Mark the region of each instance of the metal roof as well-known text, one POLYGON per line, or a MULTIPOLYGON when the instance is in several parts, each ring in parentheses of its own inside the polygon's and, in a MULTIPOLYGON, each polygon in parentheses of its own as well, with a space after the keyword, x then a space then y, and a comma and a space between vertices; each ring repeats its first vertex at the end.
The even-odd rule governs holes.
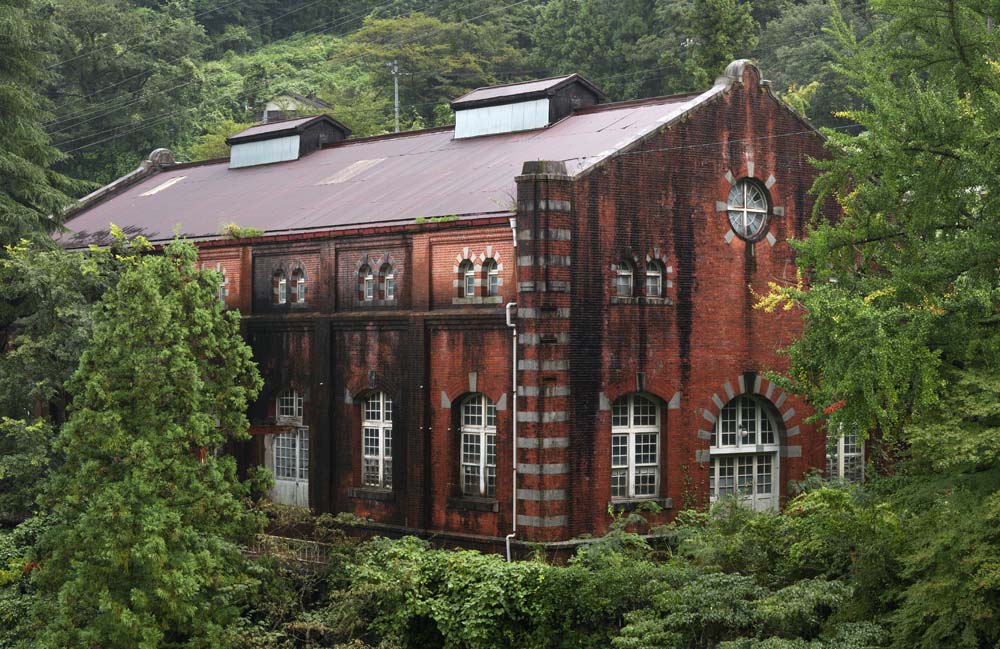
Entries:
POLYGON ((587 88, 601 99, 606 100, 604 93, 595 85, 578 74, 571 74, 551 78, 494 86, 479 88, 468 93, 454 100, 450 104, 452 108, 459 109, 473 105, 482 105, 507 102, 538 96, 543 96, 572 83, 579 83, 587 88))
MULTIPOLYGON (((456 140, 451 129, 438 129, 338 143, 297 160, 256 167, 229 169, 226 161, 190 166, 168 167, 107 197, 100 195, 93 205, 84 204, 66 224, 70 232, 61 236, 61 244, 72 247, 106 243, 109 223, 115 223, 132 236, 142 234, 154 242, 172 239, 175 231, 189 238, 215 238, 227 222, 275 233, 331 229, 378 224, 412 223, 418 217, 513 213, 516 194, 515 180, 525 161, 564 160, 570 175, 579 174, 722 92, 726 86, 718 84, 704 93, 588 107, 543 129, 456 140)), ((304 120, 289 120, 253 129, 281 129, 304 120)))
POLYGON ((323 114, 278 121, 252 126, 226 138, 226 143, 235 144, 263 139, 268 139, 286 134, 301 133, 303 129, 317 122, 325 121, 343 132, 346 136, 350 134, 350 129, 328 115, 323 114))

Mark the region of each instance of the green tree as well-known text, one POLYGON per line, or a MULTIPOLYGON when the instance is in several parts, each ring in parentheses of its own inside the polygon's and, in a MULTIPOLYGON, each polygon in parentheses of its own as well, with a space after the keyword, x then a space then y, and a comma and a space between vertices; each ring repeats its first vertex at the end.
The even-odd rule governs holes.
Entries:
POLYGON ((247 430, 246 408, 262 384, 248 347, 239 335, 238 313, 224 311, 216 296, 217 274, 195 269, 196 249, 188 243, 174 242, 167 247, 165 256, 144 256, 102 299, 91 340, 68 387, 74 398, 70 418, 56 441, 66 461, 51 475, 44 500, 53 521, 36 545, 40 566, 34 580, 43 596, 34 614, 44 628, 38 639, 40 646, 155 647, 159 646, 223 646, 226 627, 238 617, 241 592, 247 584, 239 544, 258 530, 259 521, 240 501, 246 489, 236 481, 234 459, 214 452, 247 430))
POLYGON ((207 42, 202 29, 194 20, 190 9, 177 2, 160 7, 137 6, 130 0, 62 0, 54 4, 51 18, 54 34, 52 52, 58 59, 48 91, 55 104, 55 115, 46 128, 58 147, 71 156, 57 167, 73 176, 105 183, 133 170, 152 149, 169 145, 186 132, 203 83, 196 65, 207 42))
POLYGON ((0 0, 0 127, 0 244, 14 243, 23 237, 35 237, 50 233, 60 225, 63 208, 71 202, 69 195, 81 187, 50 168, 63 157, 53 145, 40 123, 48 117, 48 105, 36 92, 44 77, 43 64, 46 59, 38 53, 38 43, 48 38, 47 24, 35 15, 32 0, 0 0))

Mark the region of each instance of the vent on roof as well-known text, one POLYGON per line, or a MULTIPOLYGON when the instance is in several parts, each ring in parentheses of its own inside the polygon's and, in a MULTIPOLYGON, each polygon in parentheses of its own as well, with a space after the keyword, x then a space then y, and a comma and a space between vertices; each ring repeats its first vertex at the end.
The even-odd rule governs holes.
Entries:
POLYGON ((456 111, 455 139, 542 128, 564 117, 577 109, 605 101, 607 97, 598 87, 577 74, 553 78, 477 89, 451 102, 451 107, 456 111))
POLYGON ((261 165, 293 160, 303 157, 327 144, 346 139, 350 134, 350 129, 327 115, 320 115, 279 122, 275 122, 251 127, 226 139, 231 146, 230 169, 261 165))

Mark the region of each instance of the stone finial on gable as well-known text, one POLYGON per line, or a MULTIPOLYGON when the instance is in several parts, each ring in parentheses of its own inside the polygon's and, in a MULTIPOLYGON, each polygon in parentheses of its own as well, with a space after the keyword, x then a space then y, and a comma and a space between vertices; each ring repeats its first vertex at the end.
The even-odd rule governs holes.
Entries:
POLYGON ((731 62, 726 68, 724 74, 716 79, 716 85, 723 85, 729 87, 736 85, 742 85, 747 88, 759 86, 770 88, 770 82, 763 79, 760 69, 750 59, 739 59, 731 62))

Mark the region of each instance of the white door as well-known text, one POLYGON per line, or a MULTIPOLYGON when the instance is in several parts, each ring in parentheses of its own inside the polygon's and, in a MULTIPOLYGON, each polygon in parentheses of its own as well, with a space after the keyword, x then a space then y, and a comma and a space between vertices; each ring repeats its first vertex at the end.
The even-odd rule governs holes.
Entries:
POLYGON ((275 485, 271 493, 271 498, 274 502, 304 507, 309 507, 308 492, 309 432, 307 427, 301 427, 293 431, 270 436, 270 449, 265 449, 274 479, 275 485))

